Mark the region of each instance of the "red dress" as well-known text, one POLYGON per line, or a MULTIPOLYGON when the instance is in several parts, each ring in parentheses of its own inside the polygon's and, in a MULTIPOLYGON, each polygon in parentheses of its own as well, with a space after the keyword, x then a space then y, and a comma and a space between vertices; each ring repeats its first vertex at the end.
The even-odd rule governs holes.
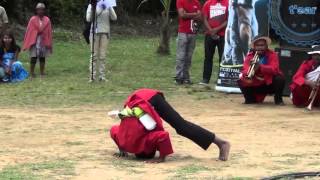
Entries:
POLYGON ((154 154, 157 149, 160 153, 160 156, 163 157, 173 153, 171 142, 169 137, 169 133, 165 131, 163 127, 161 118, 148 101, 150 99, 155 95, 159 93, 158 91, 149 89, 140 89, 132 94, 126 101, 124 106, 132 108, 137 106, 147 113, 155 120, 157 124, 155 129, 151 131, 146 130, 144 127, 136 117, 127 117, 121 120, 120 125, 113 126, 110 131, 111 136, 121 150, 131 153, 138 154, 143 154, 147 155, 154 154))
MULTIPOLYGON (((309 102, 309 97, 312 90, 311 86, 305 85, 305 76, 310 72, 311 72, 317 68, 317 63, 316 61, 311 59, 312 60, 307 60, 302 63, 296 73, 293 77, 290 87, 292 94, 292 100, 294 105, 299 106, 308 106, 309 102)), ((313 105, 315 106, 319 106, 320 104, 320 91, 319 91, 313 105)))

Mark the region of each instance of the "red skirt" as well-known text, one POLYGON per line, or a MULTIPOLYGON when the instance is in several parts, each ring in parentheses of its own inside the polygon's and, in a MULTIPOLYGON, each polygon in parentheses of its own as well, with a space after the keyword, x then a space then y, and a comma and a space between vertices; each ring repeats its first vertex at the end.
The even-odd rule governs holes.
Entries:
MULTIPOLYGON (((309 99, 310 94, 312 90, 312 88, 306 85, 301 85, 303 86, 296 86, 292 91, 292 101, 295 106, 304 106, 304 107, 308 106, 310 102, 309 99)), ((320 104, 320 91, 318 91, 318 93, 313 105, 313 106, 318 107, 320 104)))

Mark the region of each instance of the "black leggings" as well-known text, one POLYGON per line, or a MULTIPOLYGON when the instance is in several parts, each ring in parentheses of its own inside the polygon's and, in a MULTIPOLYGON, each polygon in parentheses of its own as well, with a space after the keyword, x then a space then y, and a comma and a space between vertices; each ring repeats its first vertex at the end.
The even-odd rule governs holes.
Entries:
POLYGON ((191 140, 205 150, 210 146, 213 142, 215 138, 215 134, 199 126, 185 120, 178 114, 164 98, 162 95, 158 94, 154 96, 149 100, 150 103, 155 109, 162 119, 168 123, 175 129, 178 134, 187 138, 191 140))
MULTIPOLYGON (((37 57, 32 57, 30 63, 32 64, 36 64, 37 62, 38 57, 37 59, 37 57)), ((39 58, 39 61, 41 63, 45 63, 45 58, 43 57, 41 58, 39 58)))

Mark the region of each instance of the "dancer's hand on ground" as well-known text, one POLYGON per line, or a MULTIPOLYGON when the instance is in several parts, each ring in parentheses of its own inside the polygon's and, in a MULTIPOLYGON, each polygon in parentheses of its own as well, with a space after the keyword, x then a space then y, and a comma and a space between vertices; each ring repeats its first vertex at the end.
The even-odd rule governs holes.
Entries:
POLYGON ((120 150, 119 151, 118 153, 114 153, 113 156, 121 158, 126 157, 128 157, 128 153, 124 151, 120 150))
POLYGON ((144 162, 151 164, 156 164, 160 163, 165 162, 165 157, 160 157, 158 158, 146 161, 144 162))

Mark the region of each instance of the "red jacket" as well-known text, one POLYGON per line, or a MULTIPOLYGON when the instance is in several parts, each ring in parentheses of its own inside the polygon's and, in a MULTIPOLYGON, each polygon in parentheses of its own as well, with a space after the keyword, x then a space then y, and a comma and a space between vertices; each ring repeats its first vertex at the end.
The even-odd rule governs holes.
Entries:
POLYGON ((289 89, 294 90, 296 87, 304 85, 305 81, 305 76, 310 72, 316 69, 317 67, 317 63, 316 61, 311 59, 312 60, 306 60, 301 64, 299 68, 295 74, 292 79, 292 82, 289 89))
POLYGON ((273 51, 268 49, 265 53, 265 55, 267 59, 267 63, 265 64, 260 64, 259 68, 258 69, 255 73, 255 77, 254 75, 253 80, 251 83, 246 81, 245 78, 247 75, 248 70, 250 67, 250 63, 254 56, 255 52, 249 52, 244 61, 242 72, 242 77, 239 79, 242 81, 241 84, 246 87, 247 86, 259 86, 264 84, 269 85, 272 83, 273 76, 278 75, 282 75, 282 73, 279 67, 279 61, 277 53, 273 51))
MULTIPOLYGON (((317 63, 316 61, 311 59, 312 60, 306 60, 302 63, 294 76, 293 75, 292 82, 290 86, 290 87, 292 94, 292 101, 294 105, 299 106, 306 106, 310 103, 309 98, 312 88, 309 86, 305 84, 305 76, 310 72, 311 72, 317 68, 317 63)), ((320 104, 320 92, 319 90, 317 97, 314 102, 313 106, 319 106, 320 104)))
POLYGON ((116 134, 116 141, 119 148, 127 152, 136 154, 143 153, 149 154, 155 152, 155 143, 158 142, 158 145, 163 147, 156 147, 162 154, 167 155, 173 153, 171 143, 167 132, 165 132, 163 127, 161 118, 148 101, 150 99, 155 95, 159 93, 158 91, 149 89, 140 89, 127 98, 124 107, 128 106, 128 107, 132 108, 137 106, 147 113, 155 120, 157 124, 155 129, 151 131, 146 130, 144 127, 136 117, 127 117, 122 119, 120 124, 115 132, 111 132, 111 136, 115 136, 112 134, 116 134), (163 143, 165 145, 159 145, 159 144, 163 143))

